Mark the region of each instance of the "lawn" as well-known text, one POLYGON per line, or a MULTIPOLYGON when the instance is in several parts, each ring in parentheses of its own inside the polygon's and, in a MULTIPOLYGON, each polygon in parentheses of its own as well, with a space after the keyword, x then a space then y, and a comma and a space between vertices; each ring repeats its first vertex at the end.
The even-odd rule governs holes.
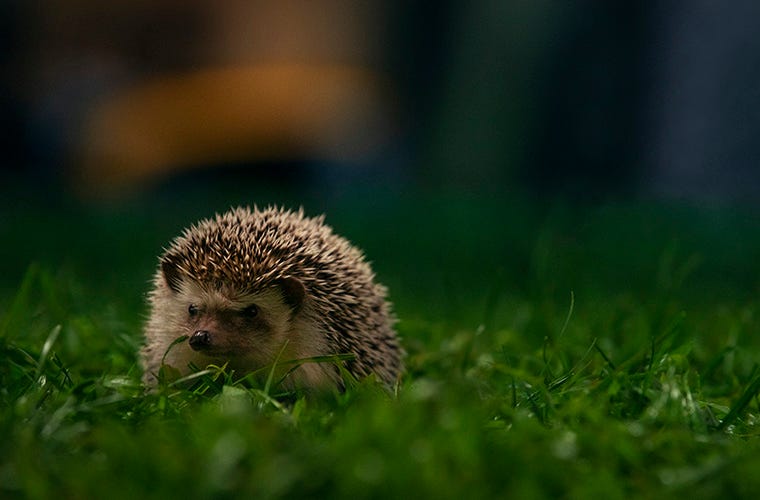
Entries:
POLYGON ((8 195, 0 203, 0 238, 4 246, 0 272, 0 491, 2 498, 196 498, 200 497, 547 498, 755 498, 760 489, 760 214, 755 208, 705 207, 650 202, 620 202, 596 206, 435 193, 316 196, 224 193, 201 196, 193 189, 143 200, 95 205, 37 195, 8 195), (187 224, 236 203, 303 205, 310 215, 326 211, 328 223, 365 250, 381 281, 388 285, 399 320, 397 328, 407 352, 407 375, 392 395, 371 381, 359 381, 344 392, 315 397, 285 393, 274 385, 249 386, 221 373, 206 373, 192 389, 169 386, 147 395, 141 387, 136 355, 146 311, 144 297, 161 248, 187 224))

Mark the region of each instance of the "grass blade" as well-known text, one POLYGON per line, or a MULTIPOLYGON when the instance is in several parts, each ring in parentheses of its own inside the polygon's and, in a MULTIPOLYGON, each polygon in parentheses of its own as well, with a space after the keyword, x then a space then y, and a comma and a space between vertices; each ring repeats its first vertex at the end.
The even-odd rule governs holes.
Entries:
POLYGON ((720 423, 717 428, 717 430, 724 430, 736 420, 745 409, 753 398, 760 392, 760 374, 754 378, 754 379, 748 386, 731 408, 729 412, 720 423))
POLYGON ((57 339, 61 331, 61 325, 56 325, 51 331, 48 336, 44 344, 40 354, 39 359, 37 363, 36 379, 38 379, 42 374, 44 366, 47 360, 51 350, 57 339))

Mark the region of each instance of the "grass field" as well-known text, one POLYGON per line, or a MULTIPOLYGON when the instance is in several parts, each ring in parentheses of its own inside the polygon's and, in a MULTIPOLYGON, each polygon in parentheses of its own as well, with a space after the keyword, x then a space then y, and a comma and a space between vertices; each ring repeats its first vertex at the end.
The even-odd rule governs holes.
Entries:
POLYGON ((447 498, 757 498, 760 486, 760 213, 747 209, 709 209, 650 203, 625 203, 591 207, 434 194, 335 197, 327 201, 293 195, 278 197, 185 193, 125 204, 92 207, 65 200, 6 196, 2 202, 0 282, 0 498, 196 498, 200 497, 447 498), (166 387, 153 395, 142 392, 136 354, 146 310, 144 299, 160 248, 186 224, 237 202, 304 204, 308 213, 327 211, 327 222, 367 251, 381 281, 389 286, 407 353, 407 375, 394 395, 368 381, 322 399, 282 393, 277 387, 247 387, 211 373, 200 379, 194 390, 166 387))

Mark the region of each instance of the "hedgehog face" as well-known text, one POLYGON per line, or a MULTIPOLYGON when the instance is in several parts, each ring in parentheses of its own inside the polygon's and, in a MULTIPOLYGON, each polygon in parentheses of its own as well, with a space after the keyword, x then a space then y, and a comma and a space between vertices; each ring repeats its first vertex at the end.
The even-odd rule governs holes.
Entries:
POLYGON ((170 298, 164 305, 166 316, 172 318, 173 329, 177 336, 185 335, 189 338, 182 346, 183 350, 202 365, 210 358, 221 363, 229 363, 232 368, 246 371, 265 366, 274 361, 289 337, 304 298, 303 287, 298 280, 292 278, 281 280, 261 290, 253 291, 239 291, 223 283, 200 283, 185 276, 177 269, 163 265, 162 269, 166 290, 170 298))

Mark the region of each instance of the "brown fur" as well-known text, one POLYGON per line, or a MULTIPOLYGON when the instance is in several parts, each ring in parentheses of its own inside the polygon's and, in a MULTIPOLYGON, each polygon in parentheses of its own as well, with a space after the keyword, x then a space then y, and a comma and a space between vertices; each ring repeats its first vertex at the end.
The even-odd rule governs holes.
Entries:
MULTIPOLYGON (((374 275, 361 252, 346 240, 334 234, 321 218, 306 218, 302 211, 294 212, 273 208, 259 209, 237 208, 192 226, 172 242, 161 258, 149 298, 151 314, 145 329, 146 344, 141 352, 146 386, 154 386, 162 361, 186 375, 191 364, 203 368, 210 364, 226 364, 239 375, 270 366, 277 360, 283 361, 335 354, 352 354, 355 359, 344 362, 347 370, 359 379, 373 373, 387 384, 394 384, 402 371, 402 351, 392 328, 393 318, 386 298, 386 289, 374 281, 374 275), (184 335, 190 338, 168 349, 174 340, 184 335), (197 332, 204 332, 194 345, 189 341, 197 332)), ((308 388, 341 386, 340 375, 335 365, 327 363, 305 363, 288 376, 287 386, 308 388)))

